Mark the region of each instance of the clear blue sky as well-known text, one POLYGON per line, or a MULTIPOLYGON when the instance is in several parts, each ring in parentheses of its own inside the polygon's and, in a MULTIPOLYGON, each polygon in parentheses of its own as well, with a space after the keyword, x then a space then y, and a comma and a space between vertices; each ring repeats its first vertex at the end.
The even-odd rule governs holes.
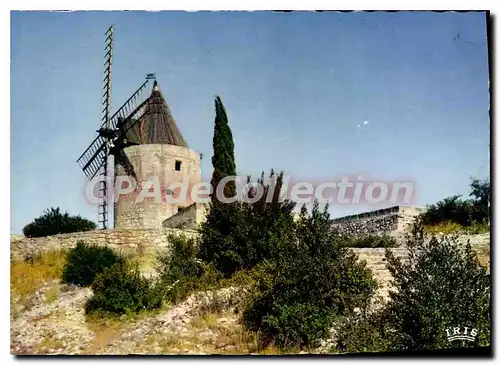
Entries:
MULTIPOLYGON (((142 82, 146 73, 154 73, 180 128, 190 147, 204 154, 203 176, 210 177, 215 94, 220 95, 227 109, 234 138, 238 172, 256 174, 274 167, 296 176, 313 179, 358 174, 383 179, 409 179, 416 183, 416 205, 426 205, 453 194, 468 194, 469 175, 487 176, 489 169, 489 96, 485 14, 480 13, 372 13, 168 12, 75 12, 71 13, 15 12, 11 18, 11 232, 20 233, 23 226, 53 205, 96 221, 96 208, 86 203, 83 193, 85 178, 75 161, 92 140, 99 125, 103 62, 104 32, 113 22, 116 26, 113 72, 113 107, 118 107, 142 82), (370 122, 360 130, 356 126, 366 120, 370 122)), ((334 217, 367 209, 359 206, 339 207, 330 209, 334 217)))

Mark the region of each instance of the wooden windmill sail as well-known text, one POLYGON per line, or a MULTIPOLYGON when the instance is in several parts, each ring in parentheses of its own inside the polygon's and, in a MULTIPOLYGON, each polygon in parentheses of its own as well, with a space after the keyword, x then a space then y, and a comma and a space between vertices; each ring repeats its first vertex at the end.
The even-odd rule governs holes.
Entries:
POLYGON ((98 209, 100 227, 104 229, 108 228, 109 207, 111 203, 108 184, 109 166, 110 157, 114 155, 115 163, 123 165, 130 175, 134 175, 133 171, 130 171, 130 165, 122 148, 138 143, 127 140, 127 133, 147 111, 146 107, 153 94, 148 96, 146 92, 149 80, 154 78, 154 74, 148 74, 146 80, 116 112, 111 115, 111 74, 113 50, 113 43, 114 27, 113 25, 106 31, 105 62, 101 128, 97 131, 98 135, 77 160, 85 175, 91 180, 100 174, 99 187, 99 193, 100 203, 98 209))

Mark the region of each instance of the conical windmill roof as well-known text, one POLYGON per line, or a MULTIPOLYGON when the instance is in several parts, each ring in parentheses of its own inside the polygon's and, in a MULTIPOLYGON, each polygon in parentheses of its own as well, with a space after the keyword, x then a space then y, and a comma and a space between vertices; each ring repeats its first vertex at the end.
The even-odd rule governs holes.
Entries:
POLYGON ((145 108, 145 113, 133 127, 127 131, 127 138, 130 142, 134 142, 140 144, 167 144, 185 147, 188 147, 187 143, 180 131, 161 92, 157 82, 155 80, 152 92, 145 108))

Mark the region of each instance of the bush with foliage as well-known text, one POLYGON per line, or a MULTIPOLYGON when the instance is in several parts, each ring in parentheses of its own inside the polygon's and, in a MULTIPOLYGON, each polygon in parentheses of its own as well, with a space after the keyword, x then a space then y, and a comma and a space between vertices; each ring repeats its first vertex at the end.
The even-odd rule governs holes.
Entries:
POLYGON ((345 247, 360 248, 393 248, 398 246, 396 239, 387 235, 366 235, 368 236, 354 237, 344 237, 343 239, 345 247))
POLYGON ((176 235, 172 234, 168 236, 168 240, 170 243, 170 248, 167 252, 161 253, 158 257, 160 275, 164 281, 172 283, 180 279, 187 277, 197 277, 199 273, 199 267, 196 257, 196 244, 194 240, 189 238, 184 235, 176 235))
POLYGON ((158 269, 162 283, 170 288, 168 291, 167 296, 170 301, 175 303, 186 298, 192 292, 198 290, 205 290, 216 285, 217 281, 221 278, 221 274, 214 269, 212 265, 202 262, 196 256, 197 253, 195 240, 182 235, 170 235, 168 239, 171 244, 171 251, 158 255, 158 269))
POLYGON ((446 328, 455 327, 463 327, 476 328, 479 334, 475 345, 489 345, 490 329, 490 278, 485 268, 480 265, 469 243, 464 247, 460 246, 455 239, 444 238, 440 240, 435 239, 425 242, 422 228, 418 224, 414 227, 413 238, 407 242, 409 249, 408 263, 394 257, 389 250, 387 254, 388 268, 393 276, 398 291, 390 293, 391 301, 387 309, 388 317, 395 332, 395 348, 405 350, 446 348, 451 346, 446 337, 446 328))
POLYGON ((426 225, 435 225, 447 222, 455 223, 465 227, 469 226, 475 222, 480 224, 489 221, 490 182, 487 180, 481 181, 478 179, 473 179, 470 185, 471 189, 470 197, 473 199, 464 199, 459 195, 446 198, 433 205, 428 206, 425 213, 422 214, 422 222, 426 225))
POLYGON ((469 226, 472 222, 472 218, 471 213, 472 209, 472 205, 470 201, 462 199, 460 195, 454 195, 456 196, 449 197, 442 200, 433 205, 428 206, 422 216, 424 225, 434 225, 445 222, 452 222, 464 226, 469 226))
POLYGON ((74 284, 82 286, 87 286, 91 285, 97 275, 101 273, 106 269, 118 262, 123 261, 123 258, 118 254, 108 247, 104 246, 88 245, 81 241, 79 241, 75 247, 69 251, 62 275, 62 282, 70 284, 74 284))
POLYGON ((299 220, 271 238, 269 243, 279 243, 282 248, 274 261, 274 269, 268 270, 259 284, 259 291, 244 313, 244 322, 249 329, 259 332, 264 345, 273 341, 279 348, 314 347, 328 334, 335 317, 352 312, 357 307, 366 307, 376 288, 376 283, 364 263, 357 262, 357 256, 344 246, 336 231, 332 227, 332 222, 326 209, 320 211, 316 202, 310 216, 303 207, 299 220))
POLYGON ((337 346, 331 349, 332 352, 347 352, 351 353, 374 352, 389 352, 393 351, 391 339, 392 332, 388 327, 384 326, 385 321, 384 314, 380 311, 376 311, 369 314, 365 313, 360 313, 339 319, 336 323, 336 334, 337 346))
POLYGON ((96 229, 96 225, 95 223, 80 216, 71 216, 66 212, 61 214, 59 206, 56 208, 51 208, 47 210, 39 217, 32 222, 26 225, 23 229, 23 234, 27 237, 43 237, 57 234, 87 231, 96 229))
MULTIPOLYGON (((206 220, 200 227, 201 238, 200 243, 199 258, 214 265, 216 269, 228 277, 238 271, 251 269, 264 260, 275 257, 279 246, 269 240, 276 230, 280 230, 282 226, 290 226, 293 222, 292 212, 296 204, 288 200, 280 201, 280 197, 283 180, 283 173, 277 175, 271 170, 270 182, 264 182, 264 174, 256 183, 264 190, 263 198, 252 203, 247 202, 222 203, 214 200, 206 220), (272 199, 266 201, 269 191, 273 192, 272 199)), ((255 198, 256 189, 250 189, 247 193, 250 199, 255 198)))
POLYGON ((358 323, 356 327, 344 328, 340 336, 339 349, 344 351, 355 352, 359 350, 363 340, 359 333, 367 329, 385 345, 379 350, 407 351, 440 349, 463 346, 488 346, 490 342, 490 326, 491 310, 490 289, 491 281, 486 269, 479 264, 475 253, 469 244, 464 247, 459 245, 456 240, 448 238, 425 240, 421 222, 417 221, 407 243, 409 251, 408 260, 396 259, 389 249, 386 254, 389 270, 394 278, 395 290, 390 293, 390 301, 385 308, 365 320, 358 323), (475 328, 478 334, 475 342, 448 342, 446 328, 461 327, 475 328))
POLYGON ((148 279, 141 276, 138 268, 134 268, 126 261, 120 261, 115 264, 96 277, 91 287, 94 294, 87 302, 85 306, 85 310, 87 314, 95 312, 108 312, 116 314, 124 314, 137 313, 144 310, 151 310, 161 307, 165 292, 165 287, 157 282, 148 279))

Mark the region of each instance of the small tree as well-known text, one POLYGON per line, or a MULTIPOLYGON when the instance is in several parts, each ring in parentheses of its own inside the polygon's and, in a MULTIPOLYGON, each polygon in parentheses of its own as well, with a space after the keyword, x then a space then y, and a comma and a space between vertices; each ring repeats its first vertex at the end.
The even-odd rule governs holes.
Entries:
POLYGON ((481 180, 477 178, 473 178, 470 185, 471 189, 470 196, 474 198, 477 203, 487 207, 490 200, 490 181, 487 179, 481 181, 481 180))
POLYGON ((394 329, 394 348, 402 350, 435 349, 448 348, 462 344, 448 342, 446 328, 461 327, 476 328, 478 335, 473 345, 488 345, 490 341, 490 278, 485 268, 480 265, 476 255, 469 244, 462 248, 454 238, 444 238, 439 241, 434 237, 429 241, 425 240, 421 222, 417 221, 413 229, 413 235, 408 240, 409 255, 406 262, 396 257, 388 249, 386 254, 389 270, 394 278, 396 290, 390 293, 391 300, 387 308, 387 316, 389 324, 394 329))
POLYGON ((61 213, 59 206, 57 208, 52 208, 45 210, 43 214, 32 222, 26 225, 23 229, 23 234, 27 237, 41 237, 64 233, 68 233, 93 230, 97 228, 95 223, 80 216, 70 216, 67 212, 61 213))

